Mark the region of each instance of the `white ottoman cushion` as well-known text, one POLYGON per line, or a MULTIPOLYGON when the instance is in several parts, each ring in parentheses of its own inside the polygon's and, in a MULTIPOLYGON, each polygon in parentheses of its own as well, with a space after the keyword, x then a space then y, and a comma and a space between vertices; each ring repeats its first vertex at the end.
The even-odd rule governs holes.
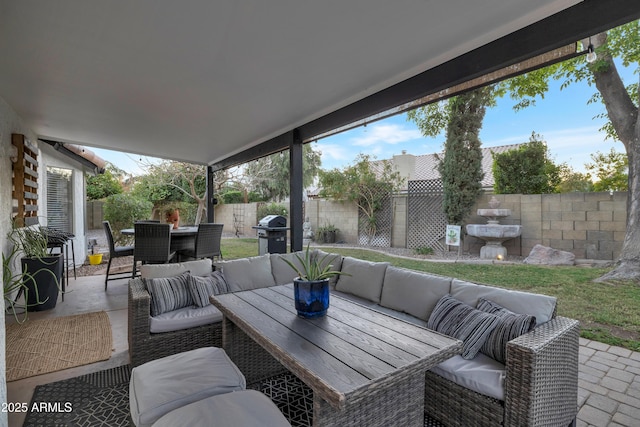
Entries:
MULTIPOLYGON (((245 389, 246 383, 244 376, 226 354, 223 349, 212 347, 206 347, 169 356, 146 363, 133 369, 131 374, 130 387, 130 408, 132 420, 136 426, 143 427, 150 426, 163 415, 175 409, 211 396, 245 389)), ((178 425, 189 425, 182 423, 178 425)))
POLYGON ((201 427, 229 427, 233 426, 252 427, 290 427, 289 423, 274 403, 266 396, 255 390, 244 390, 211 397, 179 408, 163 416, 152 427, 174 427, 178 426, 201 427))

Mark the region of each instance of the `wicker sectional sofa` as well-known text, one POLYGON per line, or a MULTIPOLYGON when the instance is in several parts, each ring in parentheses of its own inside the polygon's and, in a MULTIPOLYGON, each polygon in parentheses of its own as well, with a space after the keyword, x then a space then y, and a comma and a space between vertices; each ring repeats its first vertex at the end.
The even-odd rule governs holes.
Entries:
MULTIPOLYGON (((332 291, 369 307, 416 324, 434 329, 436 313, 447 313, 444 301, 454 301, 458 308, 469 310, 488 302, 500 307, 511 316, 532 318, 531 330, 508 341, 502 348, 503 363, 488 356, 485 347, 473 357, 455 356, 425 374, 425 412, 449 426, 528 426, 549 425, 566 426, 574 423, 577 412, 579 325, 576 320, 556 316, 556 301, 554 297, 508 290, 394 267, 386 263, 373 263, 332 254, 329 258, 334 268, 350 274, 332 278, 332 291)), ((129 339, 132 366, 170 354, 205 346, 221 346, 221 322, 217 321, 185 329, 155 333, 150 332, 150 297, 141 278, 130 281, 129 299, 129 339)), ((215 269, 222 274, 230 292, 291 283, 295 275, 290 267, 282 260, 283 256, 293 260, 293 254, 280 255, 273 254, 214 263, 215 269)), ((165 265, 163 270, 152 271, 154 277, 162 277, 171 267, 165 265)), ((174 269, 180 272, 193 268, 185 263, 174 269)), ((474 326, 472 335, 477 338, 477 330, 474 326)), ((324 252, 316 251, 316 256, 324 256, 324 252)), ((472 345, 478 350, 480 346, 476 342, 472 345)), ((466 349, 470 340, 464 339, 466 349)), ((493 335, 483 333, 485 339, 493 335)), ((157 266, 147 266, 152 270, 157 266)))

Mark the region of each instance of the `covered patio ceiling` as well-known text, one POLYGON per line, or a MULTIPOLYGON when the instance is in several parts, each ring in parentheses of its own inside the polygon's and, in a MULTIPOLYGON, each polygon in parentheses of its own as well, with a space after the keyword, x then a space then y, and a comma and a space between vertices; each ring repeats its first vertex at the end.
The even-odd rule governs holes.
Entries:
POLYGON ((444 1, 404 0, 391 2, 379 0, 323 1, 192 0, 183 2, 150 0, 93 2, 77 0, 0 0, 0 98, 4 99, 41 138, 222 167, 287 147, 279 137, 297 128, 303 140, 493 70, 536 55, 638 17, 640 7, 635 0, 520 0, 444 1))

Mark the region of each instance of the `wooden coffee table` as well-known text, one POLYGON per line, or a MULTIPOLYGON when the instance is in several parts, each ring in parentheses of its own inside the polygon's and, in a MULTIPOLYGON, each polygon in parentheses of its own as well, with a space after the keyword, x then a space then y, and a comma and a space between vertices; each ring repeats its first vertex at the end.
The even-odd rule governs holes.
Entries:
POLYGON ((299 378, 313 390, 313 426, 392 426, 423 425, 425 371, 462 351, 462 345, 460 341, 381 313, 332 294, 327 316, 317 319, 304 319, 297 316, 294 307, 292 284, 214 296, 209 299, 223 314, 223 347, 251 383, 288 370, 299 378))

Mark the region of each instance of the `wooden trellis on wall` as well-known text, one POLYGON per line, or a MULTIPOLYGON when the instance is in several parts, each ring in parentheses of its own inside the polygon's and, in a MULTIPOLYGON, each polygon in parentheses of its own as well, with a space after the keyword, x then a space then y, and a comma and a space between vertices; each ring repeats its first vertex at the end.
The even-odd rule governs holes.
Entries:
POLYGON ((447 222, 442 206, 444 198, 442 182, 439 178, 434 180, 426 180, 408 181, 408 188, 407 227, 407 247, 414 249, 422 247, 430 247, 436 250, 441 250, 445 249, 444 240, 447 222))
POLYGON ((12 187, 12 192, 13 216, 20 225, 29 225, 37 223, 38 205, 38 152, 36 147, 22 134, 12 134, 12 144, 17 148, 17 160, 13 162, 12 187))

